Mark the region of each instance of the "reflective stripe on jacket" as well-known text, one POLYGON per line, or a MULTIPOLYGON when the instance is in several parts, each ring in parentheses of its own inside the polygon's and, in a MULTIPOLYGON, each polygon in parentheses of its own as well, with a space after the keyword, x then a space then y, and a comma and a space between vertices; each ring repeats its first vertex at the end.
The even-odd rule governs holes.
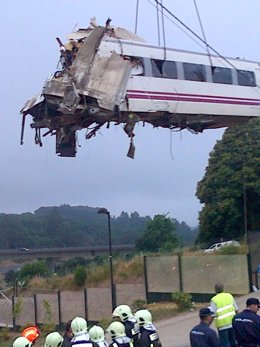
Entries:
POLYGON ((216 311, 215 324, 217 328, 221 328, 227 325, 233 324, 232 323, 232 319, 236 313, 235 310, 234 304, 234 300, 233 296, 229 293, 220 293, 216 295, 211 299, 215 304, 216 306, 216 311))

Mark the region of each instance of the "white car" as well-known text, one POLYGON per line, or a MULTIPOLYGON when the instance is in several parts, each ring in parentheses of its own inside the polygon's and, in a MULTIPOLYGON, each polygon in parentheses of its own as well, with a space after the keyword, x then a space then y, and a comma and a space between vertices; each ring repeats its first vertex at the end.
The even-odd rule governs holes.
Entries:
POLYGON ((237 241, 231 240, 229 241, 221 242, 213 244, 210 248, 204 250, 204 253, 209 253, 220 250, 222 248, 228 246, 240 246, 240 243, 237 241))

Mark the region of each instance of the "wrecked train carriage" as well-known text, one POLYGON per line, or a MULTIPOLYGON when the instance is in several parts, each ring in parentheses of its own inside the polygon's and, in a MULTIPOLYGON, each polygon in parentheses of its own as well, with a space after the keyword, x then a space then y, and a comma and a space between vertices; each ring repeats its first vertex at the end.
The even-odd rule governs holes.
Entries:
POLYGON ((205 129, 231 126, 246 121, 251 117, 260 116, 260 100, 257 85, 259 78, 259 63, 230 59, 232 65, 227 67, 226 59, 210 57, 214 66, 209 66, 208 55, 164 48, 146 44, 138 36, 121 28, 95 27, 73 33, 68 36, 68 42, 64 46, 58 38, 61 54, 61 69, 48 79, 43 88, 42 95, 28 101, 22 110, 24 127, 25 116, 29 114, 33 116, 32 128, 36 131, 36 143, 42 144, 40 131, 42 127, 49 129, 43 136, 51 134, 56 136, 56 152, 61 156, 72 157, 76 155, 76 131, 85 128, 89 129, 85 138, 91 138, 106 123, 124 124, 124 129, 130 139, 129 157, 134 157, 133 132, 135 124, 139 121, 147 122, 156 127, 161 126, 167 128, 189 129, 198 133, 205 129))

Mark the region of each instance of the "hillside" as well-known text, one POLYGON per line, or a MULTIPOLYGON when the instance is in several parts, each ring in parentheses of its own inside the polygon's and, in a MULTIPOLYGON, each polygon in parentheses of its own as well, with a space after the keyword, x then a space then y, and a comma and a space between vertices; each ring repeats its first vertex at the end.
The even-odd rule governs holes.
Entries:
MULTIPOLYGON (((49 247, 59 247, 82 246, 86 245, 90 246, 107 245, 107 219, 106 215, 97 214, 98 208, 83 206, 78 206, 62 205, 58 207, 41 207, 33 213, 11 214, 0 214, 0 244, 1 249, 14 249, 22 247, 34 248, 49 247)), ((141 236, 145 228, 147 221, 151 220, 150 216, 141 217, 136 211, 130 214, 122 211, 119 217, 111 216, 111 224, 112 242, 114 245, 119 244, 134 244, 137 239, 141 236)), ((194 241, 198 230, 190 228, 186 223, 175 220, 176 228, 176 232, 179 238, 184 245, 191 245, 194 241)))

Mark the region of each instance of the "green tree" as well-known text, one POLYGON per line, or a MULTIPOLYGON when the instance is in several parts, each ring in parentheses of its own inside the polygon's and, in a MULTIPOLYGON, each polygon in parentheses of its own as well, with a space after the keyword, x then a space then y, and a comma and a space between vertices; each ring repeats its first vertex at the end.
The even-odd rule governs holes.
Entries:
POLYGON ((83 286, 85 283, 87 277, 87 273, 85 267, 81 265, 77 266, 77 267, 74 272, 74 279, 75 283, 79 286, 83 286))
POLYGON ((162 249, 169 251, 175 249, 179 245, 179 241, 176 235, 175 230, 176 230, 175 221, 172 219, 165 216, 167 215, 155 215, 153 219, 147 222, 147 225, 142 236, 136 242, 136 249, 139 251, 157 252, 162 249))
POLYGON ((202 180, 198 183, 196 195, 204 206, 199 216, 200 230, 196 241, 203 242, 212 242, 217 241, 222 237, 228 239, 234 238, 238 239, 242 237, 245 231, 244 218, 244 208, 246 207, 247 224, 248 230, 255 230, 260 228, 260 217, 259 213, 260 209, 260 119, 254 119, 243 125, 232 128, 226 130, 221 141, 218 141, 210 155, 209 162, 206 172, 202 180))
POLYGON ((44 261, 40 260, 35 262, 26 264, 21 268, 19 277, 22 279, 30 279, 36 276, 46 277, 49 273, 48 267, 44 261))

